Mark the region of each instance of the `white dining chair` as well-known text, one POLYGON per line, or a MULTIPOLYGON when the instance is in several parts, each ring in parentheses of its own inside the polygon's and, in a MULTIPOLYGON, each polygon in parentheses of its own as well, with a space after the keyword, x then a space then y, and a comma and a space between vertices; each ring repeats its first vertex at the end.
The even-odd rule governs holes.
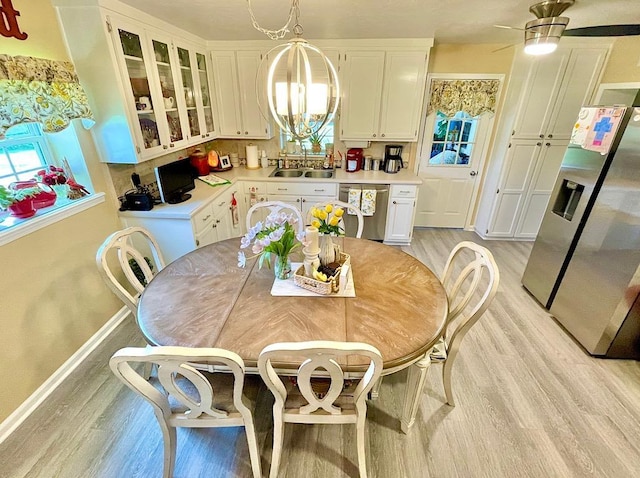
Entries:
MULTIPOLYGON (((176 428, 234 427, 243 426, 246 433, 252 469, 254 478, 261 478, 261 468, 253 417, 243 395, 245 368, 243 360, 235 353, 219 348, 151 347, 144 348, 128 347, 118 351, 111 357, 109 364, 114 374, 131 389, 150 403, 162 432, 164 447, 163 478, 171 478, 174 472, 177 439, 176 428), (139 363, 156 365, 157 369, 157 383, 153 383, 141 375, 134 366, 139 363), (219 372, 211 374, 197 370, 192 364, 221 365, 229 369, 231 373, 219 372)), ((234 446, 233 440, 229 445, 234 446)))
POLYGON ((254 223, 253 217, 254 213, 258 213, 265 209, 268 210, 267 214, 261 213, 259 217, 262 221, 269 214, 273 212, 279 212, 281 211, 287 214, 292 214, 297 221, 296 227, 296 231, 299 236, 303 236, 305 226, 301 211, 297 207, 280 201, 263 201, 255 204, 247 211, 246 220, 246 227, 248 232, 250 230, 254 223))
POLYGON ((147 283, 152 279, 155 274, 164 268, 165 264, 158 243, 148 231, 141 227, 129 227, 110 235, 99 248, 96 255, 96 263, 101 275, 109 287, 122 301, 127 307, 136 320, 139 297, 147 283), (154 269, 147 263, 147 253, 150 255, 154 269), (118 266, 114 265, 117 260, 118 266))
MULTIPOLYGON (((349 210, 357 216, 358 225, 356 233, 354 237, 361 238, 363 233, 364 223, 364 217, 362 211, 354 206, 345 202, 338 200, 333 200, 322 203, 317 203, 312 207, 323 209, 327 204, 331 204, 334 209, 338 207, 343 209, 345 214, 347 214, 349 210)), ((312 208, 310 208, 307 217, 307 224, 311 224, 311 221, 314 219, 312 215, 312 208)), ((340 223, 339 223, 344 231, 344 222, 341 218, 340 223)))
POLYGON ((366 404, 367 394, 380 376, 383 364, 380 352, 370 344, 327 341, 309 341, 293 343, 275 343, 264 348, 260 354, 258 362, 259 374, 276 399, 273 406, 274 428, 274 435, 270 477, 277 478, 284 439, 284 423, 321 424, 356 424, 358 465, 361 478, 366 478, 365 434, 366 404), (359 356, 366 360, 361 377, 347 381, 337 359, 348 356, 359 356), (288 379, 283 380, 277 373, 278 359, 299 361, 295 385, 288 379), (317 378, 318 373, 322 374, 323 378, 317 378))
POLYGON ((484 247, 469 241, 463 241, 455 246, 451 252, 446 263, 441 277, 441 281, 447 293, 449 304, 449 311, 446 321, 442 338, 430 356, 432 362, 443 362, 443 384, 447 403, 451 406, 455 406, 452 390, 451 377, 452 368, 459 351, 461 342, 466 334, 485 312, 491 303, 498 289, 500 275, 498 267, 490 251, 484 247))

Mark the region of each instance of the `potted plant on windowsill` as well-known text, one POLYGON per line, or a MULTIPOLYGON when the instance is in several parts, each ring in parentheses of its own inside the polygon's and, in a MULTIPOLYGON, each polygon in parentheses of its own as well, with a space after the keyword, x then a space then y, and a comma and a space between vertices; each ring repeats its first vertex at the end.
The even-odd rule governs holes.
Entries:
POLYGON ((12 215, 19 218, 27 218, 35 215, 36 211, 34 204, 34 198, 42 191, 37 187, 33 187, 18 189, 10 189, 0 184, 0 208, 9 210, 12 215))
POLYGON ((316 132, 309 137, 309 140, 311 144, 311 148, 312 152, 317 153, 321 152, 322 148, 322 141, 324 137, 326 134, 326 132, 322 133, 316 132))

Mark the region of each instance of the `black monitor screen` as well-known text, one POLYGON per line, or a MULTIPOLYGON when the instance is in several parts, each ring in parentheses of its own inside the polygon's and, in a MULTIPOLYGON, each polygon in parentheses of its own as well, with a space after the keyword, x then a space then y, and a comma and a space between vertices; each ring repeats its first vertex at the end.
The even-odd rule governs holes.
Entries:
POLYGON ((185 192, 195 189, 193 170, 189 158, 185 158, 162 166, 155 167, 155 173, 162 202, 173 204, 182 202, 192 197, 185 192))

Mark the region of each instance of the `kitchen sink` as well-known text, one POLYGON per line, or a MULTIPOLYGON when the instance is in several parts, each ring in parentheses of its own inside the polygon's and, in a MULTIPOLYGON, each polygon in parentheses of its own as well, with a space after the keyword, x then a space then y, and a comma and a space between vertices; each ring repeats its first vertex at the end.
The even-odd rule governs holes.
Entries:
POLYGON ((299 170, 276 170, 269 176, 274 177, 300 177, 303 175, 303 171, 299 170))
POLYGON ((333 170, 324 170, 302 169, 277 169, 269 175, 271 177, 280 177, 297 178, 301 177, 308 178, 333 178, 333 170))
POLYGON ((305 172, 305 177, 312 178, 329 178, 333 177, 333 171, 331 170, 312 170, 305 172))

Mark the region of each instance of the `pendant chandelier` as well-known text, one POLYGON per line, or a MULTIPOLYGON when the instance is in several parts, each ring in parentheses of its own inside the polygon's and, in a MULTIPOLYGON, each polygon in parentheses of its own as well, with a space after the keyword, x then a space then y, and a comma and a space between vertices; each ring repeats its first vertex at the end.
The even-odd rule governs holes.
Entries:
MULTIPOLYGON (((251 0, 247 0, 253 26, 272 39, 282 39, 289 31, 289 27, 295 18, 295 23, 292 28, 295 38, 270 50, 263 61, 260 71, 264 71, 265 63, 269 61, 267 73, 266 95, 260 93, 264 91, 263 75, 257 75, 256 86, 259 99, 266 97, 269 112, 279 127, 295 140, 301 141, 320 132, 333 118, 338 108, 339 88, 337 72, 328 58, 317 48, 302 38, 303 29, 299 22, 299 0, 293 0, 286 25, 276 31, 263 29, 258 25, 251 8, 251 0)), ((264 105, 259 106, 264 115, 264 105)))

